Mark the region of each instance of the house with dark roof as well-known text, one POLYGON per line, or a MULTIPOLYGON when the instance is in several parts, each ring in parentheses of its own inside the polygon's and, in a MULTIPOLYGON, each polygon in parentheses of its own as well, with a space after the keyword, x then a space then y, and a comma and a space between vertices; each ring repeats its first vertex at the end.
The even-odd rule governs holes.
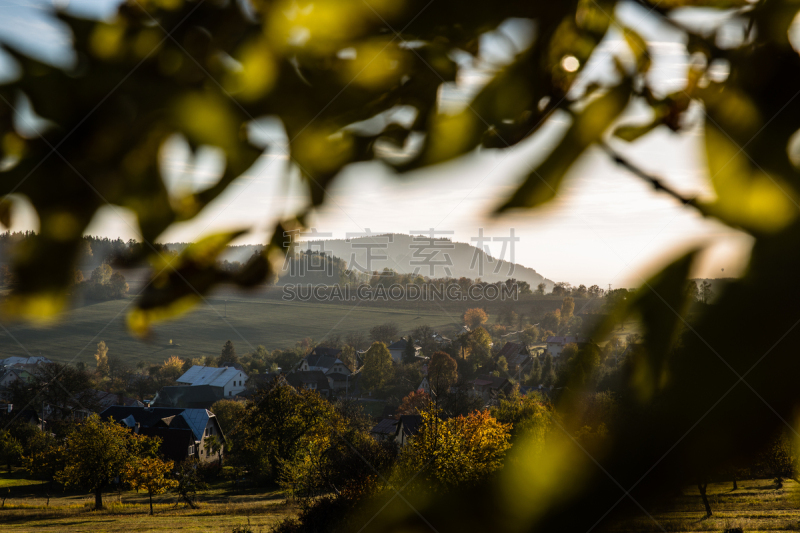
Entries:
POLYGON ((325 374, 335 373, 352 374, 352 371, 339 357, 342 351, 339 349, 320 347, 316 347, 299 363, 294 372, 322 371, 325 374))
POLYGON ((209 409, 217 401, 224 398, 224 389, 221 387, 215 387, 211 385, 199 385, 195 386, 171 386, 163 387, 158 392, 154 398, 151 405, 155 407, 185 408, 196 409, 209 409))
POLYGON ((313 348, 309 354, 311 356, 324 356, 338 358, 342 354, 342 350, 337 348, 333 348, 318 346, 313 348))
POLYGON ((329 397, 331 393, 331 386, 325 373, 319 370, 311 371, 297 371, 290 374, 286 377, 287 382, 292 386, 296 388, 302 388, 316 391, 323 396, 329 397))
POLYGON ((472 394, 482 397, 485 401, 489 401, 495 399, 502 393, 509 393, 512 389, 512 385, 509 380, 501 376, 481 375, 472 381, 472 394))
MULTIPOLYGON (((401 339, 392 343, 387 347, 392 357, 395 362, 400 362, 408 344, 407 339, 401 338, 401 339)), ((415 357, 420 355, 421 347, 415 344, 414 346, 415 350, 415 357)))
POLYGON ((144 404, 139 400, 119 394, 91 389, 86 392, 93 394, 98 406, 101 410, 116 405, 121 405, 129 407, 142 407, 144 404))
MULTIPOLYGON (((255 374, 250 377, 247 383, 248 387, 248 390, 256 391, 265 388, 270 387, 277 381, 279 385, 287 384, 286 375, 281 372, 270 372, 263 374, 255 374)), ((245 393, 240 393, 241 395, 245 393)))
POLYGON ((578 336, 549 336, 546 341, 546 350, 550 353, 552 357, 558 357, 561 353, 566 345, 574 343, 579 345, 584 344, 589 342, 589 340, 578 336))
POLYGON ((126 426, 136 433, 149 436, 157 436, 162 438, 160 452, 174 461, 181 461, 190 457, 195 457, 204 462, 210 462, 218 458, 205 448, 209 438, 215 436, 219 441, 223 441, 224 437, 215 415, 206 409, 185 409, 177 408, 112 406, 104 410, 99 416, 104 420, 111 419, 126 426))
POLYGON ((403 446, 407 443, 409 438, 417 434, 422 423, 422 417, 419 415, 401 415, 394 418, 387 418, 379 422, 371 429, 370 433, 373 438, 379 441, 384 441, 389 440, 393 441, 399 446, 403 446))
POLYGON ((523 343, 517 343, 507 342, 498 353, 496 357, 505 357, 508 367, 509 373, 514 374, 527 372, 532 364, 533 359, 527 346, 523 343))

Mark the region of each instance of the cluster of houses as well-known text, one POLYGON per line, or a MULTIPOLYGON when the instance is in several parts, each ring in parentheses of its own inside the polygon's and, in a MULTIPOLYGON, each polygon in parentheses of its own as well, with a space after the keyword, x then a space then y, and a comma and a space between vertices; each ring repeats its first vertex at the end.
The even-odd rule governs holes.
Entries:
POLYGON ((224 436, 215 415, 207 409, 183 409, 179 408, 134 406, 117 406, 106 407, 99 416, 104 420, 113 420, 131 429, 135 434, 161 438, 160 452, 165 458, 178 462, 194 457, 203 462, 219 460, 224 452, 224 436))
MULTIPOLYGON (((168 458, 179 462, 192 456, 206 463, 218 459, 223 453, 223 432, 210 407, 220 399, 245 399, 255 391, 279 378, 294 387, 314 390, 326 397, 361 397, 358 368, 352 368, 341 359, 342 349, 317 346, 288 373, 248 375, 240 364, 228 362, 218 367, 194 365, 177 379, 174 386, 163 387, 152 400, 144 402, 104 391, 92 391, 101 409, 100 418, 119 422, 139 434, 162 438, 161 452, 168 458)), ((470 393, 489 403, 512 389, 511 376, 523 376, 529 372, 535 356, 526 344, 507 342, 496 355, 504 357, 508 365, 508 375, 480 375, 469 383, 470 393)), ((416 433, 421 423, 420 415, 393 415, 386 413, 371 430, 375 439, 390 439, 402 446, 416 433)), ((38 365, 50 363, 49 359, 41 357, 10 357, 0 361, 0 393, 17 379, 29 380, 38 365)), ((547 338, 544 349, 556 359, 567 344, 588 342, 582 338, 566 336, 553 336, 547 338)), ((408 340, 401 339, 388 345, 393 361, 400 362, 408 346, 408 340)), ((434 340, 441 345, 449 343, 449 339, 435 334, 434 340)), ((418 388, 430 392, 427 375, 418 388)), ((426 359, 420 352, 422 348, 414 343, 415 357, 426 359)), ((357 352, 355 365, 360 365, 365 352, 357 352)), ((11 409, 10 405, 0 406, 0 412, 11 409)), ((39 423, 35 412, 31 422, 39 423)), ((428 367, 423 364, 423 375, 428 367)))
POLYGON ((42 364, 52 363, 48 358, 41 356, 20 357, 13 356, 0 360, 0 395, 13 383, 18 380, 28 381, 32 378, 32 374, 36 367, 42 364))

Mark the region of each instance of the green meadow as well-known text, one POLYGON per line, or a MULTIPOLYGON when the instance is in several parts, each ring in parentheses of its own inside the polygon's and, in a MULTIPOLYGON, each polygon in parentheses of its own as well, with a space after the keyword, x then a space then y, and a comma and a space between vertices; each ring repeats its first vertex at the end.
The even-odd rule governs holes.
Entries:
POLYGON ((23 324, 4 324, 0 331, 0 357, 42 355, 61 362, 68 361, 94 363, 93 356, 97 342, 105 341, 109 347, 109 355, 123 356, 131 365, 141 361, 160 362, 174 355, 184 358, 219 354, 225 341, 232 340, 239 354, 244 354, 261 344, 270 349, 291 347, 299 340, 309 337, 317 342, 329 335, 359 331, 367 334, 372 326, 391 321, 396 322, 403 333, 423 324, 436 328, 453 328, 460 325, 461 310, 430 305, 423 309, 398 308, 388 305, 314 303, 308 302, 289 302, 273 299, 237 295, 233 297, 211 297, 188 314, 156 326, 150 338, 140 339, 130 334, 126 325, 126 315, 133 305, 133 298, 93 303, 76 308, 64 314, 58 322, 46 327, 39 327, 23 324))

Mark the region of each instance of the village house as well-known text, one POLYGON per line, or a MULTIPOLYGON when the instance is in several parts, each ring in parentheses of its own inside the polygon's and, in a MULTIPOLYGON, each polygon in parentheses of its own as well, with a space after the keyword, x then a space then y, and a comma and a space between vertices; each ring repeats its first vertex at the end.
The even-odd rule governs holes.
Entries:
POLYGON ((162 438, 160 451, 166 458, 179 462, 194 456, 202 462, 210 462, 217 459, 223 450, 213 453, 205 448, 209 438, 213 436, 219 442, 224 442, 224 437, 215 415, 206 409, 185 409, 173 408, 112 406, 104 410, 99 416, 104 420, 111 419, 126 426, 139 435, 162 438))
POLYGON ((343 351, 339 349, 320 347, 315 347, 296 367, 295 372, 321 371, 325 374, 339 373, 349 375, 353 372, 339 357, 343 351))
POLYGON ((194 386, 167 386, 158 391, 152 401, 152 407, 165 407, 191 409, 209 409, 217 401, 224 397, 222 388, 209 385, 198 385, 194 386))
POLYGON ((48 364, 53 362, 46 357, 42 356, 35 356, 25 357, 13 356, 0 360, 0 367, 5 366, 37 365, 42 364, 48 364))
POLYGON ((370 432, 371 436, 379 442, 389 440, 394 441, 397 445, 402 447, 407 444, 409 438, 417 434, 422 423, 422 417, 419 415, 401 415, 395 418, 387 418, 381 421, 372 428, 370 432))
POLYGON ((314 370, 310 371, 296 371, 285 377, 290 385, 296 388, 303 388, 316 391, 322 396, 329 397, 331 392, 331 387, 327 376, 320 370, 314 370))
MULTIPOLYGON (((403 338, 390 344, 388 348, 394 362, 398 363, 402 361, 402 358, 408 344, 407 340, 403 338)), ((420 356, 421 347, 415 344, 414 346, 415 352, 415 357, 420 356)))
POLYGON ((349 374, 333 372, 332 373, 326 374, 331 392, 336 395, 340 394, 349 396, 355 394, 358 390, 358 374, 349 374))
POLYGON ((86 392, 93 394, 101 410, 116 405, 120 405, 128 407, 143 407, 144 404, 139 400, 119 394, 90 389, 86 392))
POLYGON ((4 369, 0 369, 0 391, 9 387, 11 384, 20 379, 27 383, 33 377, 27 370, 20 368, 6 368, 4 369))
POLYGON ((431 393, 431 389, 429 381, 427 377, 427 375, 425 375, 422 380, 417 390, 420 391, 425 392, 425 393, 430 395, 431 393))
POLYGON ((245 383, 249 377, 241 369, 234 366, 220 367, 221 368, 198 365, 194 365, 185 373, 176 380, 177 386, 192 386, 207 385, 219 389, 223 397, 227 398, 232 397, 245 390, 245 383))
POLYGON ((579 345, 589 342, 587 339, 575 336, 549 336, 546 341, 546 349, 554 358, 559 356, 567 344, 575 343, 579 345))
POLYGON ((512 385, 509 380, 501 376, 500 377, 489 375, 480 375, 472 383, 472 394, 483 398, 486 403, 497 398, 500 394, 512 392, 512 385))
POLYGON ((432 333, 432 338, 435 342, 441 346, 447 346, 451 344, 451 339, 447 337, 445 337, 440 334, 436 332, 432 333))
POLYGON ((520 375, 529 371, 533 361, 530 351, 526 344, 507 342, 498 353, 496 357, 504 357, 508 365, 508 371, 511 376, 520 375))

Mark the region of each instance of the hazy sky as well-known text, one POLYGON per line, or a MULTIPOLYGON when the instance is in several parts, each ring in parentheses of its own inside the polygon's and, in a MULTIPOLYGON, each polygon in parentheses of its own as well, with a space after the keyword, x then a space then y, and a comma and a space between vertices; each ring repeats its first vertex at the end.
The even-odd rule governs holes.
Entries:
MULTIPOLYGON (((719 277, 737 275, 744 266, 751 242, 750 237, 698 216, 616 166, 599 150, 592 150, 575 163, 556 199, 543 209, 491 219, 487 214, 512 192, 517 184, 542 157, 542 148, 557 141, 566 121, 556 114, 537 135, 511 150, 478 152, 452 163, 398 177, 377 162, 349 167, 332 190, 327 204, 314 215, 311 225, 340 239, 350 232, 407 232, 431 229, 453 231, 452 239, 469 243, 481 227, 487 236, 508 236, 512 227, 519 238, 513 259, 554 280, 619 287, 638 286, 656 264, 700 243, 709 247, 696 276, 719 277)), ((178 225, 162 236, 163 241, 192 241, 210 232, 234 228, 254 228, 241 242, 262 242, 277 220, 296 211, 305 201, 295 175, 288 166, 283 131, 274 121, 265 120, 251 127, 254 138, 281 140, 194 221, 178 225), (294 176, 287 185, 286 174, 294 176)), ((684 195, 713 198, 704 163, 701 108, 692 110, 692 130, 678 136, 662 127, 631 146, 616 140, 612 144, 643 168, 655 173, 684 195)), ((67 65, 71 59, 70 37, 48 14, 53 2, 30 0, 0 0, 0 40, 14 43, 50 61, 67 65)), ((630 5, 619 9, 618 16, 652 40, 653 66, 650 75, 653 84, 670 92, 682 88, 688 61, 679 34, 651 20, 641 8, 630 5)), ((213 182, 220 164, 212 149, 189 162, 180 140, 175 138, 162 163, 173 189, 189 189, 213 182)), ((442 91, 442 104, 447 109, 458 109, 481 84, 492 64, 503 60, 509 50, 509 40, 488 38, 482 64, 463 64, 458 85, 442 91)), ((120 208, 105 208, 92 223, 88 233, 111 237, 137 238, 132 214, 120 208)), ((608 78, 612 54, 628 58, 625 43, 616 34, 602 43, 584 73, 586 80, 608 78)), ((107 0, 73 0, 68 9, 96 16, 112 16, 115 2, 107 0)), ((512 21, 502 29, 518 47, 526 42, 526 24, 512 21)), ((35 229, 36 220, 30 209, 22 208, 13 229, 35 229)), ((13 76, 13 65, 0 55, 0 75, 13 76)), ((707 25, 715 17, 691 15, 686 22, 707 25)), ((739 30, 731 25, 722 32, 723 38, 736 39, 739 30)), ((499 256, 501 243, 494 243, 489 250, 499 256)), ((647 117, 633 108, 627 117, 647 117)))

